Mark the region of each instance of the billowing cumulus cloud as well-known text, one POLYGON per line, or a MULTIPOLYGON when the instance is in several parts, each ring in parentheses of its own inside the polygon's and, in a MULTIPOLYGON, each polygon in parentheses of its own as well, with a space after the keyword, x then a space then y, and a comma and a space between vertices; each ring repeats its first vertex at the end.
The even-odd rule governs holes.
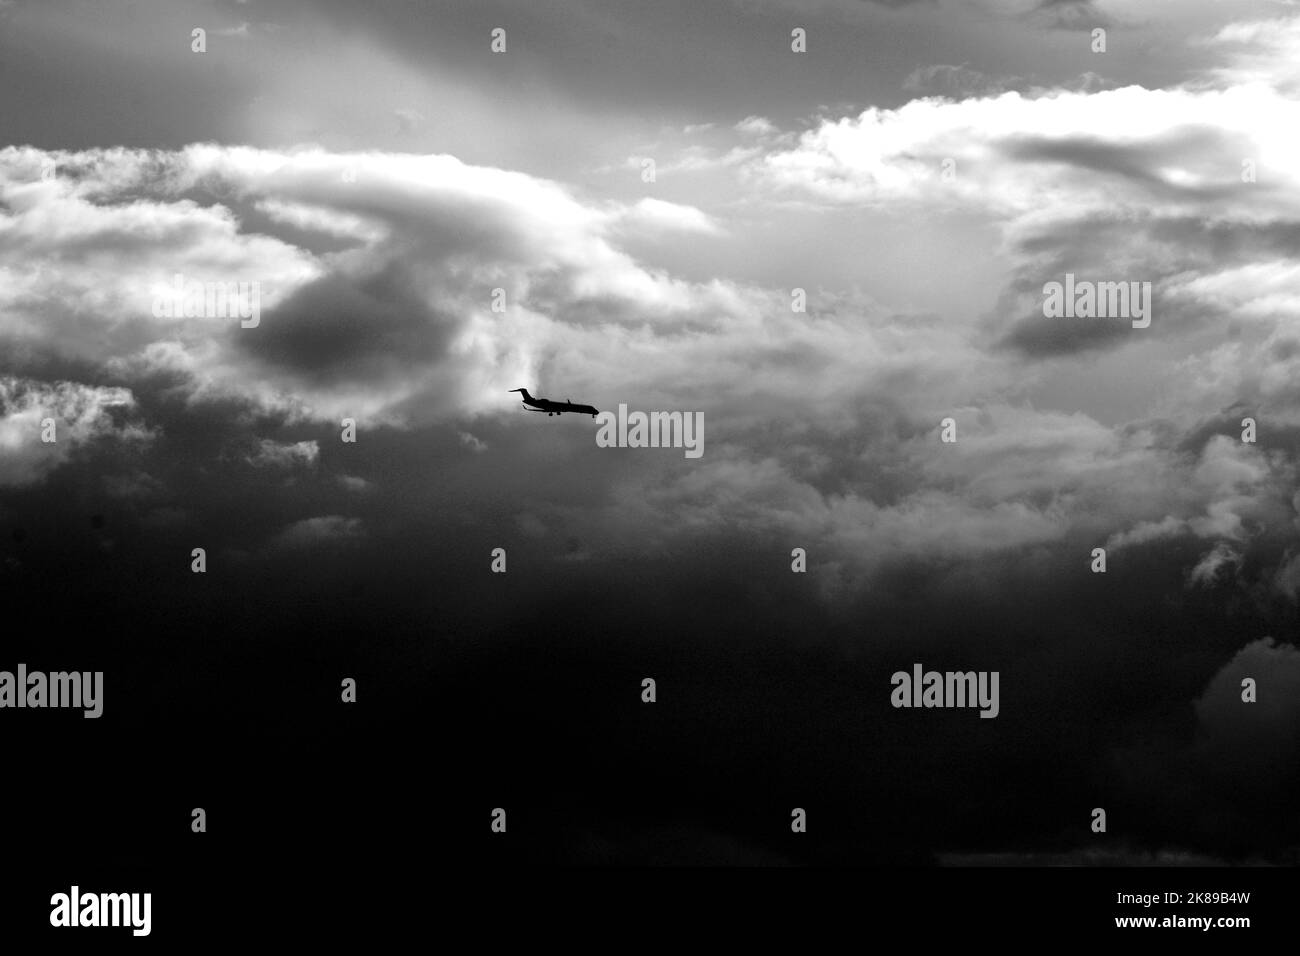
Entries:
MULTIPOLYGON (((1109 534, 1116 545, 1179 532, 1240 543, 1269 512, 1260 489, 1288 480, 1288 464, 1218 436, 1170 497, 1131 489, 1161 487, 1188 466, 1175 447, 1149 430, 1117 432, 1086 415, 1036 411, 1014 402, 1013 360, 948 320, 893 317, 868 298, 813 295, 805 313, 793 310, 791 292, 730 280, 690 281, 639 262, 620 245, 670 232, 714 234, 720 226, 698 209, 647 197, 624 207, 584 203, 562 185, 516 173, 468 166, 451 157, 268 151, 200 145, 173 154, 120 150, 48 157, 61 170, 51 184, 37 175, 47 157, 29 149, 5 152, 5 229, 14 275, 42 275, 42 295, 17 296, 7 335, 47 361, 99 361, 126 383, 170 374, 193 399, 235 398, 292 421, 325 423, 347 418, 402 428, 480 417, 510 408, 509 388, 557 381, 609 408, 625 397, 647 406, 704 411, 711 454, 696 472, 666 481, 659 464, 633 485, 623 478, 613 501, 642 500, 604 525, 662 538, 730 525, 781 531, 822 545, 828 566, 847 581, 893 557, 957 558, 1065 539, 1077 531, 1109 534), (263 315, 252 329, 230 315, 156 314, 172 270, 188 280, 258 283, 263 315), (959 421, 960 440, 951 448, 935 441, 939 420, 949 414, 959 421), (824 444, 853 435, 852 457, 824 444), (770 447, 760 435, 776 427, 788 438, 770 447), (822 433, 801 438, 811 418, 822 433)), ((1048 103, 1005 97, 973 104, 1008 128, 1035 127, 1048 103)), ((246 459, 256 465, 316 462, 315 442, 262 439, 246 459)), ((1241 283, 1182 278, 1180 288, 1219 315, 1241 283)), ((1017 134, 1001 141, 1014 160, 1037 168, 1049 159, 1017 134)), ((1072 102, 1097 110, 1100 94, 1053 99, 1053 123, 1062 124, 1072 102)), ((874 119, 912 135, 931 126, 902 114, 874 119)), ((943 115, 967 105, 921 101, 908 108, 943 115)), ((1085 179, 1071 194, 1091 204, 1095 185, 1085 179)), ((977 193, 996 206, 996 188, 977 193)), ((890 189, 890 174, 869 179, 890 189)))
POLYGON ((1151 282, 1155 317, 1146 337, 1184 337, 1226 323, 1258 328, 1293 314, 1286 306, 1297 294, 1294 271, 1297 182, 1293 165, 1283 159, 1294 150, 1299 117, 1287 86, 1289 51, 1300 34, 1295 20, 1239 25, 1201 39, 1210 64, 1181 86, 1159 90, 1133 86, 1095 92, 1010 92, 956 101, 940 97, 915 100, 895 109, 871 108, 855 117, 822 120, 792 148, 777 150, 749 163, 749 173, 784 195, 803 195, 828 204, 934 211, 961 211, 986 217, 999 231, 1014 277, 983 324, 1002 344, 1038 359, 1132 346, 1144 341, 1115 321, 1043 321, 1044 284, 1072 274, 1083 280, 1151 282))

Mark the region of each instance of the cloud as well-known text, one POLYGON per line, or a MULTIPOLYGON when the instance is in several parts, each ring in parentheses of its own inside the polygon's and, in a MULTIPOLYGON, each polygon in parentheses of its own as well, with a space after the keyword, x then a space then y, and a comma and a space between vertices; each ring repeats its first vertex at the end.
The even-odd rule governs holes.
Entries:
POLYGON ((776 132, 777 128, 772 122, 762 116, 750 115, 735 124, 734 129, 743 134, 757 136, 766 136, 776 132))
POLYGON ((356 476, 348 475, 340 475, 338 479, 340 485, 351 492, 358 493, 363 493, 372 490, 373 484, 365 479, 356 476))
MULTIPOLYGON (((981 315, 978 324, 993 346, 1044 364, 1144 347, 1152 339, 1190 338, 1225 327, 1271 329, 1269 342, 1246 337, 1188 357, 1189 388, 1291 406, 1295 301, 1300 301, 1300 276, 1291 265, 1300 249, 1300 184, 1292 167, 1280 168, 1277 159, 1297 148, 1290 130, 1300 127, 1295 98, 1286 93, 1284 69, 1274 82, 1221 69, 1213 61, 1191 81, 1171 89, 1047 90, 979 95, 956 101, 924 97, 894 109, 870 108, 856 116, 823 119, 794 143, 747 162, 744 171, 773 197, 795 197, 829 208, 857 208, 877 214, 905 210, 921 221, 976 216, 997 232, 1008 277, 994 308, 981 315), (1069 274, 1086 281, 1151 283, 1150 328, 1135 330, 1123 321, 1047 319, 1043 314, 1043 286, 1069 274)), ((1224 50, 1227 38, 1264 36, 1265 27, 1227 33, 1212 48, 1229 63, 1285 60, 1285 45, 1224 50)), ((937 68, 913 81, 962 76, 959 69, 937 68)), ((1279 35, 1295 34, 1295 22, 1289 20, 1279 35)))
POLYGON ((1188 587, 1206 587, 1214 585, 1225 573, 1239 569, 1242 562, 1242 555, 1225 542, 1219 542, 1213 549, 1205 554, 1188 575, 1188 587))
POLYGON ((1186 521, 1167 515, 1159 521, 1144 521, 1132 528, 1112 535, 1106 542, 1105 547, 1108 552, 1167 538, 1183 533, 1186 528, 1186 521))
POLYGON ((167 154, 112 150, 59 155, 61 178, 51 185, 38 178, 44 154, 28 149, 0 150, 0 195, 7 211, 0 219, 0 245, 7 253, 7 341, 81 360, 95 357, 124 369, 186 367, 210 389, 241 389, 271 404, 291 401, 306 413, 333 420, 346 414, 393 422, 428 420, 480 407, 484 391, 498 407, 501 394, 518 380, 533 380, 547 340, 566 312, 683 312, 714 293, 642 268, 617 245, 624 239, 674 232, 717 233, 717 223, 690 206, 649 198, 621 207, 584 205, 558 185, 516 173, 467 166, 450 157, 272 152, 202 145, 167 154), (221 317, 157 318, 151 304, 171 287, 176 273, 188 279, 259 282, 264 316, 255 330, 221 317), (515 325, 514 347, 489 359, 485 333, 515 325), (504 318, 492 311, 492 288, 503 287, 512 306, 504 318), (76 320, 60 302, 94 310, 92 322, 76 320), (194 197, 213 189, 230 205, 201 205, 194 197), (354 248, 334 251, 319 235, 352 239, 354 248))
POLYGON ((80 447, 100 439, 137 443, 150 441, 150 431, 128 417, 135 407, 130 391, 122 388, 89 386, 71 382, 46 383, 0 375, 0 486, 27 485, 38 481, 58 466, 70 460, 80 447), (43 441, 46 419, 52 420, 54 441, 43 441))
POLYGON ((1215 82, 1232 85, 1270 86, 1293 94, 1300 82, 1300 58, 1300 18, 1292 16, 1261 20, 1235 22, 1224 26, 1211 36, 1194 39, 1194 43, 1201 48, 1228 54, 1227 62, 1212 69, 1211 76, 1215 82))
MULTIPOLYGON (((1291 649, 1250 643, 1294 617, 1300 381, 1294 104, 1263 68, 1267 30, 1204 45, 1193 68, 1158 77, 1161 40, 1131 64, 1117 48, 1100 81, 1030 28, 1035 0, 990 0, 998 31, 926 30, 927 46, 865 57, 852 31, 811 28, 815 52, 785 72, 763 57, 725 60, 708 16, 657 88, 635 56, 665 34, 628 32, 629 15, 681 24, 676 6, 583 7, 585 29, 534 19, 520 54, 571 33, 597 60, 556 56, 486 79, 482 37, 464 43, 471 82, 420 73, 462 54, 428 46, 415 18, 387 18, 328 48, 331 68, 273 78, 232 70, 271 99, 288 89, 293 109, 253 105, 204 79, 205 95, 236 101, 271 131, 232 134, 195 102, 159 143, 207 136, 262 145, 0 151, 0 364, 37 396, 86 391, 82 440, 56 450, 25 445, 0 504, 0 569, 39 625, 98 594, 88 635, 166 633, 185 620, 196 648, 312 656, 322 674, 356 672, 354 635, 381 625, 385 651, 368 666, 402 676, 435 725, 473 710, 486 680, 501 699, 449 761, 484 752, 526 787, 512 800, 559 806, 548 780, 582 781, 584 753, 608 755, 608 779, 636 779, 650 816, 675 799, 641 764, 670 754, 715 818, 674 828, 722 857, 767 844, 726 810, 758 790, 841 794, 820 812, 849 821, 874 794, 895 826, 884 836, 867 825, 797 848, 795 863, 959 846, 944 862, 1185 862, 1275 858, 1295 842, 1291 649), (910 721, 902 743, 862 762, 863 728, 888 726, 888 673, 912 662, 1001 670, 1005 697, 999 721, 910 721), (706 452, 596 447, 590 421, 524 414, 507 390, 524 385, 545 396, 704 415, 706 452), (1151 279, 1158 308, 1149 331, 1042 325, 1042 284, 1062 276, 1151 279), (157 316, 150 306, 175 277, 261 282, 262 322, 250 330, 224 316, 157 316), (649 728, 636 755, 626 749, 617 673, 657 673, 692 741, 684 752, 672 728, 649 728), (1095 801, 1111 808, 1119 848, 1100 856, 1061 837, 1095 801), (917 71, 913 102, 896 101, 913 65, 971 57, 1035 80, 977 74, 969 65, 917 71), (581 105, 685 104, 646 112, 537 110, 556 90, 581 92, 581 105), (207 604, 185 562, 199 543, 223 585, 207 604), (632 152, 660 158, 658 183, 641 183, 636 165, 581 177, 632 152), (871 110, 809 107, 843 92, 849 67, 871 110), (498 543, 510 551, 509 601, 485 559, 498 543), (948 778, 966 782, 965 800, 897 782, 948 778), (1098 543, 1119 549, 1104 576, 1087 570, 1098 543), (1240 676, 1260 679, 1260 705, 1240 703, 1240 676), (372 125, 324 122, 357 103, 372 125), (592 745, 568 756, 547 744, 576 735, 592 745), (705 64, 719 83, 690 83, 690 60, 705 64), (624 91, 595 89, 593 74, 627 78, 624 91), (443 110, 416 79, 461 99, 443 110), (1245 415, 1259 419, 1258 444, 1239 440, 1245 415), (790 573, 792 548, 807 549, 807 574, 790 573), (356 418, 358 442, 339 441, 342 418, 356 418), (958 441, 939 441, 943 418, 956 420, 958 441), (129 406, 92 397, 119 388, 129 406), (772 734, 746 734, 760 712, 772 734)), ((861 22, 953 26, 944 4, 891 13, 857 3, 861 22)), ((780 45, 787 34, 749 10, 716 29, 780 45)), ((171 686, 173 659, 141 653, 140 688, 171 686)), ((308 706, 280 708, 289 740, 313 741, 308 706)), ((639 843, 592 824, 590 857, 639 843)), ((0 420, 30 441, 32 409, 14 398, 0 420)), ((1127 50, 1152 37, 1135 24, 1127 50)))
POLYGON ((1300 596, 1300 554, 1288 553, 1281 562, 1274 576, 1273 585, 1276 591, 1289 599, 1294 603, 1300 596))
MULTIPOLYGON (((801 136, 796 147, 767 154, 752 164, 753 171, 775 188, 802 191, 828 202, 908 202, 946 206, 957 204, 978 208, 1027 226, 1037 224, 1045 211, 1057 222, 1090 212, 1152 204, 1169 213, 1207 200, 1256 221, 1278 214, 1269 191, 1242 188, 1240 158, 1272 154, 1289 137, 1245 119, 1244 109, 1284 124, 1296 118, 1296 104, 1269 87, 1151 90, 1134 86, 1092 93, 1055 91, 1029 96, 1014 92, 959 100, 919 99, 896 109, 870 108, 854 118, 826 119, 801 136), (955 160, 956 177, 946 182, 939 177, 943 159, 955 160), (1049 197, 1068 205, 1045 209, 1049 197)), ((1283 181, 1294 182, 1294 171, 1277 170, 1283 181)))
POLYGON ((270 550, 293 551, 313 548, 324 545, 345 543, 355 541, 363 537, 366 532, 360 519, 336 515, 325 515, 300 520, 286 527, 270 541, 270 550))
POLYGON ((315 440, 302 441, 293 443, 279 442, 264 438, 255 453, 247 459, 254 467, 263 468, 268 467, 286 469, 297 467, 313 467, 319 459, 319 446, 315 440))
POLYGON ((1095 0, 1041 0, 1028 16, 1031 23, 1053 29, 1072 30, 1091 29, 1099 27, 1108 27, 1115 23, 1114 19, 1100 8, 1102 6, 1095 0))
POLYGON ((903 89, 909 92, 934 94, 960 97, 976 95, 987 96, 1000 94, 1018 81, 1017 77, 996 78, 964 65, 934 64, 914 69, 903 81, 903 89))
POLYGON ((468 448, 475 453, 481 453, 486 451, 488 447, 487 444, 472 434, 467 432, 458 432, 458 436, 462 445, 468 448))
POLYGON ((630 207, 623 209, 618 215, 617 220, 620 226, 629 227, 646 235, 652 235, 664 232, 697 233, 707 235, 719 235, 722 231, 716 221, 697 208, 646 197, 630 207))
POLYGON ((1213 677, 1194 705, 1200 732, 1195 749, 1196 759, 1217 777, 1238 781, 1241 786, 1253 791, 1273 789, 1271 778, 1282 765, 1294 766, 1294 758, 1300 745, 1300 650, 1266 636, 1245 646, 1213 677), (1244 703, 1242 681, 1248 677, 1256 682, 1256 702, 1244 703))
MULTIPOLYGON (((1188 452, 1178 442, 1210 420, 1203 406, 1256 397, 1273 401, 1270 422, 1291 416, 1300 330, 1288 327, 1297 282, 1290 165, 1269 165, 1271 182, 1242 183, 1240 155, 1278 156, 1296 107, 1270 87, 1207 84, 1165 90, 1049 91, 921 100, 836 120, 824 117, 798 137, 753 114, 732 125, 744 143, 692 147, 660 168, 734 170, 746 203, 713 208, 654 197, 599 202, 560 182, 438 155, 192 145, 180 150, 0 151, 0 245, 6 252, 4 343, 35 368, 61 362, 102 370, 133 389, 165 386, 193 405, 245 401, 253 414, 306 428, 357 418, 364 429, 448 427, 451 449, 511 448, 521 435, 507 390, 523 383, 608 405, 704 411, 710 450, 693 472, 673 473, 660 461, 639 476, 608 469, 607 526, 669 546, 716 527, 801 537, 820 544, 829 588, 907 559, 940 563, 1065 543, 1082 534, 1120 548, 1197 539, 1229 543, 1243 556, 1280 508, 1291 463, 1222 438, 1188 452), (996 228, 1009 277, 995 310, 974 316, 889 307, 868 295, 811 289, 808 313, 793 313, 789 288, 725 276, 705 238, 743 236, 765 201, 796 194, 827 218, 848 206, 976 217, 996 228), (1074 356, 1143 346, 1129 327, 1044 324, 1041 284, 1064 273, 1152 278, 1159 311, 1146 339, 1186 340, 1224 320, 1253 324, 1256 334, 1181 351, 1170 401, 1188 404, 1127 430, 1092 414, 1031 407, 1022 396, 1074 356), (159 318, 147 306, 181 268, 187 276, 256 279, 263 284, 263 316, 255 330, 219 317, 159 318), (946 414, 959 419, 959 444, 941 447, 934 430, 946 414), (699 264, 657 258, 687 236, 699 264), (952 183, 939 179, 942 158, 957 161, 952 183), (55 183, 39 178, 48 159, 60 163, 55 183)), ((243 448, 263 467, 307 464, 296 439, 243 448)), ((558 462, 582 454, 584 436, 568 431, 552 453, 558 462)), ((595 522, 581 536, 588 554, 616 544, 595 522)), ((915 80, 979 79, 944 65, 915 80)), ((1191 580, 1209 580, 1214 570, 1195 559, 1191 580)))

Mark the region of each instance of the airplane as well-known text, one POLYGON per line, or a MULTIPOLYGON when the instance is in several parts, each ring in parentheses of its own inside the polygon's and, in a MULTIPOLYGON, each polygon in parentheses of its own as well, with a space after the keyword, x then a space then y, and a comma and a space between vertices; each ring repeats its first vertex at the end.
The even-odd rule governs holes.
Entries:
POLYGON ((530 395, 525 387, 509 391, 522 393, 524 407, 530 411, 543 411, 549 415, 560 415, 566 412, 588 414, 595 418, 599 413, 597 409, 589 405, 575 404, 568 400, 564 402, 553 401, 545 398, 535 398, 530 395))

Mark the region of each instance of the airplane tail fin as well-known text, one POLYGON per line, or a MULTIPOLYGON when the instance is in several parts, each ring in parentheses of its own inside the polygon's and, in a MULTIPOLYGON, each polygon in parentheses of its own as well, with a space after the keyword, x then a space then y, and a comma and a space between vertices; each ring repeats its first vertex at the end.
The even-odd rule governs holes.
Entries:
POLYGON ((532 399, 526 388, 517 388, 509 391, 522 393, 522 396, 525 401, 531 401, 532 399))

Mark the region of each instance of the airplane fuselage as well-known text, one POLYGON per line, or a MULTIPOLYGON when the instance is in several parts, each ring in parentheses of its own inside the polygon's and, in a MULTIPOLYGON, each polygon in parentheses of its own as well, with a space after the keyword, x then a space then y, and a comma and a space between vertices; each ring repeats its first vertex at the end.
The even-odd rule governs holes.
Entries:
POLYGON ((569 400, 561 402, 531 396, 526 389, 515 389, 514 391, 522 393, 524 406, 530 410, 543 411, 550 415, 559 415, 565 412, 590 415, 594 417, 599 414, 598 410, 591 405, 577 404, 569 400))

